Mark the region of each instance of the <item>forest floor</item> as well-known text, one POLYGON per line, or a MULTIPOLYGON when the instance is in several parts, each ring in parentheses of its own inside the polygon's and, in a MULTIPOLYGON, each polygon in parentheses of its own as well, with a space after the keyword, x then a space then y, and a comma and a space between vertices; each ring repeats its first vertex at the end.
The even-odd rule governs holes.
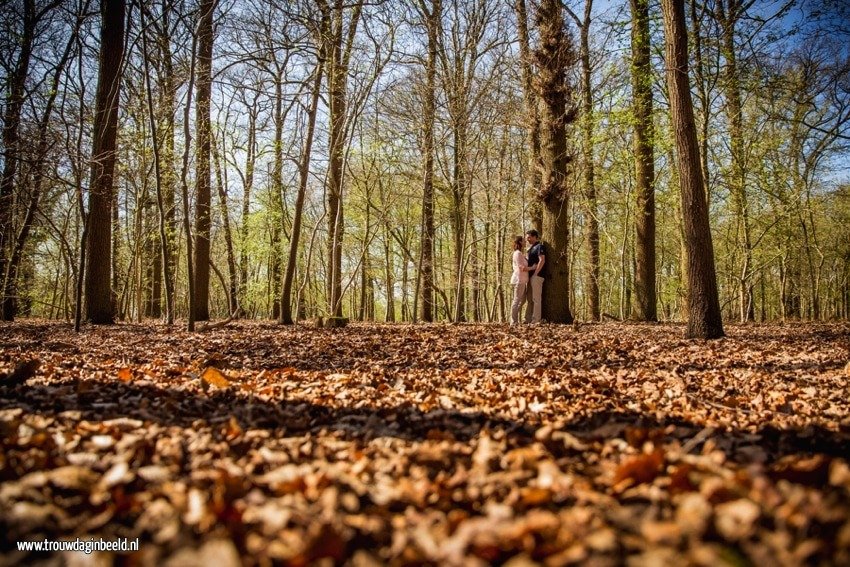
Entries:
POLYGON ((57 563, 84 558, 103 564, 210 566, 325 563, 474 565, 479 564, 707 565, 850 564, 850 324, 728 325, 726 338, 714 341, 684 340, 684 326, 605 323, 561 326, 351 324, 346 329, 321 329, 246 322, 196 334, 152 324, 86 328, 78 335, 67 324, 26 321, 0 325, 0 563, 57 563), (141 550, 133 554, 63 555, 17 551, 16 541, 89 537, 141 539, 141 550))

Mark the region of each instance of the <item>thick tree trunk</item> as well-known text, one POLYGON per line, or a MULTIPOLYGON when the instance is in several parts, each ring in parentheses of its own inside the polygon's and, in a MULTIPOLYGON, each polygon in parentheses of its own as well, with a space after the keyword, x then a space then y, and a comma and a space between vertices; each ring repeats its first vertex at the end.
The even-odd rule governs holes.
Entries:
POLYGON ((634 126, 634 143, 637 203, 635 212, 636 230, 635 255, 635 297, 633 318, 642 321, 657 321, 656 273, 655 268, 656 260, 655 237, 656 226, 655 215, 654 166, 654 130, 652 112, 652 75, 650 59, 649 0, 631 0, 632 20, 632 71, 634 126))
POLYGON ((540 39, 535 54, 539 70, 535 86, 541 101, 541 160, 543 164, 540 197, 545 209, 544 227, 549 231, 547 244, 545 248, 547 277, 543 287, 542 318, 553 323, 571 323, 573 319, 570 307, 570 291, 571 287, 568 255, 570 231, 569 220, 569 191, 567 180, 570 158, 567 146, 567 125, 575 120, 576 110, 568 107, 571 89, 567 77, 567 70, 576 63, 573 48, 564 28, 563 9, 558 0, 542 0, 536 18, 540 39))
POLYGON ((91 176, 89 197, 86 247, 85 288, 86 307, 85 319, 96 324, 110 324, 114 322, 115 309, 110 274, 113 262, 112 237, 112 209, 115 202, 114 177, 119 95, 124 42, 124 0, 101 0, 102 23, 98 81, 94 122, 91 176))
POLYGON ((211 150, 210 107, 212 76, 213 26, 213 16, 216 0, 201 0, 199 9, 196 102, 196 182, 194 266, 195 287, 194 321, 205 321, 209 319, 210 250, 211 206, 211 173, 210 154, 211 150))
POLYGON ((695 123, 688 74, 687 39, 684 12, 684 0, 661 0, 665 32, 665 51, 667 70, 667 79, 671 108, 671 121, 674 129, 678 160, 685 239, 688 256, 688 319, 687 336, 693 338, 717 338, 724 335, 721 317, 707 204, 700 166, 695 123))

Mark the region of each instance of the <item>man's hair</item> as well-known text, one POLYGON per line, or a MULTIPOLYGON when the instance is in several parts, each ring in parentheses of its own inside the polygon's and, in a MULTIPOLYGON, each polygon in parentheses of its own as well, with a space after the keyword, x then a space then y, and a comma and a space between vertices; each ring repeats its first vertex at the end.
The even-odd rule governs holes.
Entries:
POLYGON ((531 229, 525 232, 525 234, 528 236, 532 236, 536 238, 539 238, 539 234, 537 230, 533 229, 531 229))

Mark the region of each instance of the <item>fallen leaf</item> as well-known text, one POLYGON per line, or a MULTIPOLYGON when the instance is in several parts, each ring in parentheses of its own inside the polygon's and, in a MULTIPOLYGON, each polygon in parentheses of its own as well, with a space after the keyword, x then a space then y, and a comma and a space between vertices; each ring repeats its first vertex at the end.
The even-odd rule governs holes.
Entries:
POLYGON ((19 385, 24 383, 35 374, 40 366, 40 360, 33 359, 19 363, 15 368, 12 373, 4 377, 0 377, 0 385, 11 386, 19 385))
POLYGON ((226 388, 230 387, 231 383, 230 379, 219 370, 212 366, 207 366, 201 374, 200 377, 205 383, 221 388, 226 388))
POLYGON ((88 468, 80 466, 69 465, 47 472, 47 476, 50 483, 60 488, 71 490, 88 491, 97 481, 97 475, 88 468))
POLYGON ((752 534, 756 520, 758 519, 761 513, 759 506, 750 500, 746 499, 740 499, 715 506, 715 524, 719 533, 729 540, 734 541, 747 538, 752 534))
POLYGON ((831 458, 821 454, 814 455, 789 455, 782 458, 770 466, 768 474, 776 480, 786 480, 791 482, 813 486, 824 486, 829 480, 831 458))
POLYGON ((664 457, 663 453, 660 449, 656 449, 651 453, 643 454, 628 458, 620 464, 615 473, 613 482, 614 486, 620 489, 626 488, 632 485, 652 482, 661 472, 664 462, 664 457))

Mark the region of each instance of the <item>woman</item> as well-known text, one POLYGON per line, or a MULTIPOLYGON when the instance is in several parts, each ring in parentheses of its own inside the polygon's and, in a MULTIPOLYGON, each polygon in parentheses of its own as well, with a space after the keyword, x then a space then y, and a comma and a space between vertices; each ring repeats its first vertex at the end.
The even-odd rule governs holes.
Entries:
POLYGON ((524 253, 524 240, 522 234, 514 237, 513 245, 512 264, 513 270, 511 278, 511 282, 514 288, 514 295, 511 308, 510 325, 516 325, 519 323, 519 315, 520 309, 525 299, 527 286, 529 279, 527 258, 524 253))

